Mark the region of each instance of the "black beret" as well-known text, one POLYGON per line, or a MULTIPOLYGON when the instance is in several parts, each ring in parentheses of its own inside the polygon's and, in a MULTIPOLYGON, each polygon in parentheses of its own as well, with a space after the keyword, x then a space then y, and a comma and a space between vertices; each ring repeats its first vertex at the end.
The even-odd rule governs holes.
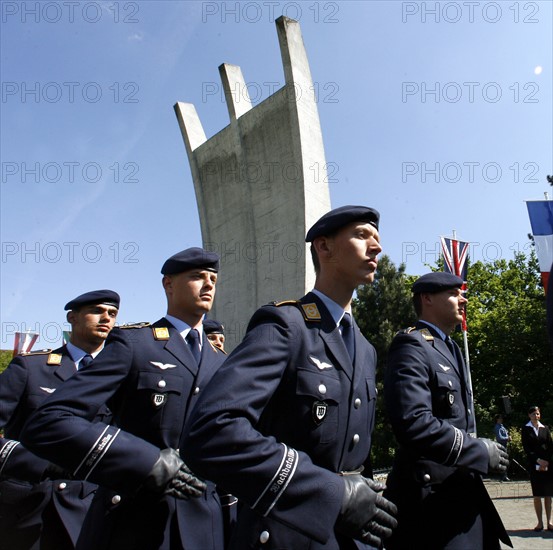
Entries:
POLYGON ((200 268, 218 273, 219 265, 219 258, 218 254, 196 247, 191 247, 175 254, 165 261, 160 272, 165 275, 176 274, 192 269, 200 268))
POLYGON ((320 236, 326 236, 330 235, 346 225, 353 222, 365 222, 369 223, 378 229, 379 219, 379 212, 374 209, 368 207, 347 205, 332 210, 321 217, 308 231, 305 240, 307 242, 311 242, 316 238, 320 236))
POLYGON ((119 309, 120 301, 120 296, 112 290, 105 289, 103 290, 90 291, 75 298, 67 303, 64 308, 65 311, 77 309, 85 305, 94 304, 101 304, 114 306, 119 309))
POLYGON ((216 320, 212 319, 203 319, 203 329, 206 334, 224 334, 224 326, 216 320))
POLYGON ((434 293, 443 291, 452 288, 460 288, 463 284, 463 279, 450 273, 440 272, 432 272, 422 276, 415 281, 412 287, 412 293, 434 293))

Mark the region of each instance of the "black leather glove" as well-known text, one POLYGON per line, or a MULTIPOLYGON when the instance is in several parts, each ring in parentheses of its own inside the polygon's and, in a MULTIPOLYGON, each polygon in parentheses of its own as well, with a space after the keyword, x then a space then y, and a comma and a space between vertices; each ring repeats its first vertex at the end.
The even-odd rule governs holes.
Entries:
POLYGON ((396 506, 378 493, 385 489, 384 484, 366 478, 359 474, 344 475, 345 489, 341 511, 335 526, 337 531, 351 538, 376 547, 380 547, 383 539, 389 537, 397 526, 396 516, 397 510, 396 506))
POLYGON ((182 499, 195 498, 201 496, 207 487, 205 483, 194 475, 182 460, 176 450, 169 448, 161 451, 158 459, 144 482, 144 487, 149 491, 160 494, 167 494, 182 499))
POLYGON ((488 450, 489 460, 488 473, 505 473, 509 464, 507 449, 502 445, 489 439, 483 438, 478 438, 484 442, 488 450))

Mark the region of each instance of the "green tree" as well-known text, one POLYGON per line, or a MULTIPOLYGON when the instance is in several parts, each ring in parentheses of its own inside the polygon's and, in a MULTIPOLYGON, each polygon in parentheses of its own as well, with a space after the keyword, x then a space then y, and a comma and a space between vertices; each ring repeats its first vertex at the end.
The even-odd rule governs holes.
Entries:
POLYGON ((13 353, 12 351, 4 350, 0 350, 0 373, 3 372, 8 365, 11 361, 13 353))
POLYGON ((467 311, 469 353, 477 418, 479 422, 479 433, 489 432, 493 424, 493 414, 502 408, 499 397, 510 396, 514 414, 509 419, 510 423, 520 425, 527 421, 526 410, 530 404, 540 404, 543 413, 553 414, 553 378, 551 371, 553 356, 549 345, 546 327, 545 297, 536 255, 532 252, 528 258, 523 254, 516 254, 512 260, 503 259, 488 263, 477 262, 469 268, 467 296, 469 300, 467 311))
POLYGON ((391 465, 396 446, 396 442, 385 414, 383 398, 383 376, 389 347, 394 336, 398 330, 413 325, 416 319, 411 297, 410 287, 415 277, 405 276, 405 265, 401 264, 397 269, 388 256, 384 255, 379 258, 378 268, 373 284, 360 287, 357 292, 357 296, 353 303, 353 312, 361 331, 365 336, 375 347, 378 355, 377 372, 377 385, 378 391, 376 421, 373 437, 372 459, 374 468, 383 468, 391 465))

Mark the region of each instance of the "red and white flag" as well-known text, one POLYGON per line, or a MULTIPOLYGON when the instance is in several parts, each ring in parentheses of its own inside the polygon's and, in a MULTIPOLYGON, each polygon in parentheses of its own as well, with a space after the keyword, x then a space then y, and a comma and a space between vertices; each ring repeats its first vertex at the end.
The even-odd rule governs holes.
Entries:
POLYGON ((544 288, 547 289, 550 270, 553 262, 553 200, 534 200, 532 201, 526 201, 531 225, 534 242, 544 288))
POLYGON ((20 354, 30 352, 33 346, 38 338, 39 334, 31 332, 16 332, 14 344, 13 357, 20 354))

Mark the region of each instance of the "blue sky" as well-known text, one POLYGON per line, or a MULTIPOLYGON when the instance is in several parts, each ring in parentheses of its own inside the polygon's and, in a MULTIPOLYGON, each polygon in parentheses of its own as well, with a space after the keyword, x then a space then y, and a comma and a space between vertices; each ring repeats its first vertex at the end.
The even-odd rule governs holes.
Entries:
POLYGON ((154 321, 166 312, 159 271, 164 260, 178 250, 202 243, 189 165, 173 108, 175 101, 194 102, 208 138, 229 124, 217 67, 224 62, 240 65, 255 104, 266 98, 274 82, 284 83, 274 19, 283 14, 300 21, 318 99, 327 162, 331 169, 330 192, 332 205, 367 204, 380 210, 382 246, 395 263, 405 262, 409 274, 423 274, 438 256, 438 237, 456 230, 458 238, 472 242, 472 261, 511 258, 515 250, 527 251, 530 228, 524 200, 541 198, 550 188, 544 177, 553 172, 552 57, 552 2, 411 2, 389 1, 325 2, 197 2, 191 1, 1 2, 1 242, 1 349, 12 348, 14 330, 36 329, 41 335, 36 347, 57 347, 66 324, 62 305, 75 296, 90 289, 111 288, 122 294, 120 322, 154 321))

